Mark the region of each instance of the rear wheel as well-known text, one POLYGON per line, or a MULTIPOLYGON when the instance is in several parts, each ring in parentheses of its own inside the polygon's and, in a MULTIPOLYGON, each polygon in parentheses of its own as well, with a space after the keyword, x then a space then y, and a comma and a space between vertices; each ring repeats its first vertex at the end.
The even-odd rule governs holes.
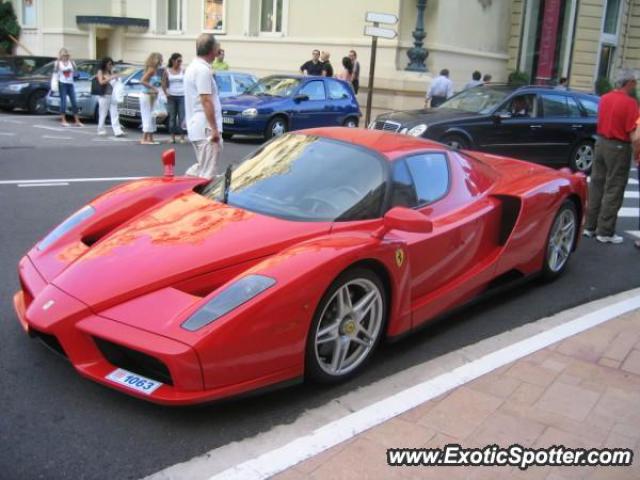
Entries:
POLYGON ((0 111, 7 112, 11 112, 13 111, 13 107, 9 106, 0 106, 0 111))
POLYGON ((29 96, 28 103, 28 109, 29 113, 36 114, 42 114, 46 113, 46 96, 47 92, 44 90, 39 90, 34 92, 29 96))
POLYGON ((573 202, 566 200, 559 209, 555 217, 548 236, 544 262, 542 273, 545 280, 552 280, 559 276, 566 268, 574 247, 578 225, 578 218, 576 208, 573 202))
POLYGON ((282 135, 288 131, 287 121, 284 117, 276 116, 270 120, 265 130, 264 136, 266 140, 268 140, 282 135))
POLYGON ((345 272, 334 281, 323 297, 316 311, 307 339, 305 366, 305 374, 313 380, 324 383, 338 383, 358 373, 369 360, 382 338, 387 314, 387 301, 385 289, 378 276, 368 269, 354 268, 345 272))
POLYGON ((470 147, 468 140, 460 135, 448 135, 442 139, 442 143, 450 146, 455 149, 466 149, 470 147))
POLYGON ((233 136, 233 134, 229 133, 224 133, 223 131, 222 136, 222 138, 225 140, 230 140, 233 136))
POLYGON ((593 163, 595 155, 595 151, 594 142, 587 140, 582 140, 573 151, 569 160, 569 165, 572 170, 581 172, 586 174, 590 173, 593 163))

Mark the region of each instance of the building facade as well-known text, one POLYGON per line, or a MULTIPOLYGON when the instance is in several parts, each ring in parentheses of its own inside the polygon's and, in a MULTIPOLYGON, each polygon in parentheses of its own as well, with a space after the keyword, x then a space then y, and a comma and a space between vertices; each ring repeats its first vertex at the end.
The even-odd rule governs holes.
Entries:
MULTIPOLYGON (((22 26, 20 53, 55 55, 63 45, 77 58, 98 58, 106 55, 127 61, 142 63, 150 52, 159 51, 167 58, 172 52, 181 52, 188 62, 195 56, 194 40, 202 32, 215 33, 226 51, 226 59, 233 69, 262 76, 273 73, 296 72, 314 48, 330 51, 334 69, 339 70, 342 58, 351 49, 357 50, 362 69, 361 85, 367 89, 371 39, 363 34, 366 12, 373 10, 398 16, 398 24, 387 26, 397 31, 397 38, 379 41, 376 67, 374 109, 381 110, 421 107, 431 79, 443 68, 448 68, 457 90, 469 81, 474 70, 492 74, 494 81, 505 81, 510 72, 517 70, 526 74, 532 82, 553 83, 560 77, 568 77, 572 88, 593 91, 596 78, 613 75, 620 66, 640 68, 640 0, 375 0, 324 0, 320 2, 300 0, 12 0, 22 26), (406 71, 409 60, 407 52, 415 45, 420 5, 425 6, 423 17, 426 36, 424 44, 428 52, 425 71, 406 71)), ((364 105, 365 96, 362 92, 359 98, 364 105)))

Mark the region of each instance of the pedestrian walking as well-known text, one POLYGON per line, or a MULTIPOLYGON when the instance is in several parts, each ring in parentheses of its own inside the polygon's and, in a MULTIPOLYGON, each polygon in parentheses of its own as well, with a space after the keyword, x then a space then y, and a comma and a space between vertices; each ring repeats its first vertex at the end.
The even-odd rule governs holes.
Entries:
POLYGON ((97 131, 98 135, 106 135, 105 123, 107 115, 109 115, 113 133, 115 137, 120 137, 124 135, 119 119, 117 104, 113 97, 113 82, 117 81, 117 76, 113 74, 113 61, 111 57, 106 57, 101 60, 96 76, 92 82, 92 89, 91 93, 97 96, 98 108, 98 126, 97 131))
POLYGON ((223 49, 219 49, 218 54, 212 64, 212 66, 213 70, 218 71, 227 71, 229 70, 229 66, 227 62, 225 62, 225 50, 223 49))
POLYGON ((162 79, 162 87, 167 99, 167 107, 169 119, 169 131, 171 135, 171 142, 176 144, 176 135, 180 135, 180 143, 185 143, 185 133, 183 129, 183 124, 185 120, 184 76, 183 59, 181 53, 173 53, 168 61, 168 65, 163 74, 162 79))
POLYGON ((184 78, 185 105, 188 136, 193 145, 197 162, 187 170, 186 175, 212 178, 217 173, 216 166, 218 159, 222 152, 222 121, 221 106, 218 94, 217 86, 214 80, 210 65, 217 54, 218 44, 213 34, 201 34, 196 41, 196 49, 197 57, 189 64, 184 78))
POLYGON ((322 64, 322 76, 330 77, 334 77, 334 71, 330 61, 330 52, 326 51, 321 52, 320 61, 322 64))
POLYGON ((315 48, 312 52, 312 59, 304 63, 300 68, 300 72, 305 75, 316 76, 323 76, 323 66, 320 60, 320 51, 315 48))
POLYGON ((343 57, 342 62, 343 70, 336 75, 336 78, 343 80, 352 84, 353 76, 353 65, 351 59, 348 57, 343 57))
POLYGON ((430 100, 430 106, 433 108, 437 107, 443 103, 453 95, 453 83, 449 78, 449 69, 442 69, 439 75, 432 82, 426 97, 426 105, 428 105, 430 100))
POLYGON ((353 65, 352 79, 351 81, 353 88, 355 94, 357 94, 359 89, 360 67, 360 63, 357 59, 357 54, 355 50, 350 50, 348 55, 353 65))
POLYGON ((144 88, 140 100, 140 111, 141 113, 143 136, 140 144, 160 144, 154 140, 153 135, 157 128, 155 118, 153 114, 155 103, 157 102, 161 84, 161 78, 159 70, 163 61, 162 54, 153 51, 149 56, 145 62, 145 71, 140 82, 144 88))
POLYGON ((60 99, 60 108, 61 124, 66 127, 69 126, 66 117, 67 97, 70 100, 75 126, 83 126, 79 119, 78 114, 77 102, 74 84, 74 74, 77 69, 75 63, 71 58, 67 48, 62 48, 59 52, 58 59, 54 65, 54 72, 58 77, 58 84, 60 99))
POLYGON ((632 155, 631 134, 636 128, 636 123, 639 116, 638 103, 634 96, 637 81, 633 72, 625 69, 619 76, 616 89, 602 96, 599 104, 597 126, 597 139, 589 189, 588 208, 583 234, 589 238, 595 235, 597 242, 618 244, 623 242, 623 238, 615 233, 618 212, 624 199, 624 192, 628 181, 632 155))
POLYGON ((482 84, 481 78, 482 76, 480 71, 477 70, 473 72, 472 76, 472 80, 467 83, 464 87, 464 90, 471 88, 473 88, 482 84))

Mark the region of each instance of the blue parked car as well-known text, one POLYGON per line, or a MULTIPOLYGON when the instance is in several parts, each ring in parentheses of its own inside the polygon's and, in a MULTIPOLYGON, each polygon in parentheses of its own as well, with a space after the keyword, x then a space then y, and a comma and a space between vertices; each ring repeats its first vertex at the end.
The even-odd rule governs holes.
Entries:
POLYGON ((223 129, 223 138, 228 139, 235 134, 259 134, 268 139, 281 135, 288 131, 323 126, 338 126, 357 127, 361 113, 357 100, 350 85, 342 80, 327 77, 288 75, 274 75, 262 79, 258 82, 243 95, 227 99, 222 99, 223 129))

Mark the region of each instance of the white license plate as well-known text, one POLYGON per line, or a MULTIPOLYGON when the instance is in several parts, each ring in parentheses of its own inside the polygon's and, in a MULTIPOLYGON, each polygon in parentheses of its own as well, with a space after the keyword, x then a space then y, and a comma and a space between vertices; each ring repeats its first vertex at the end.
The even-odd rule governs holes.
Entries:
POLYGON ((135 374, 126 370, 118 368, 110 373, 105 378, 131 389, 135 390, 144 394, 149 395, 164 384, 163 383, 152 380, 137 374, 135 374))
POLYGON ((223 116, 223 124, 234 124, 234 118, 226 116, 223 116))
POLYGON ((123 116, 133 117, 137 117, 138 116, 138 112, 136 110, 128 109, 122 109, 120 111, 123 116))

